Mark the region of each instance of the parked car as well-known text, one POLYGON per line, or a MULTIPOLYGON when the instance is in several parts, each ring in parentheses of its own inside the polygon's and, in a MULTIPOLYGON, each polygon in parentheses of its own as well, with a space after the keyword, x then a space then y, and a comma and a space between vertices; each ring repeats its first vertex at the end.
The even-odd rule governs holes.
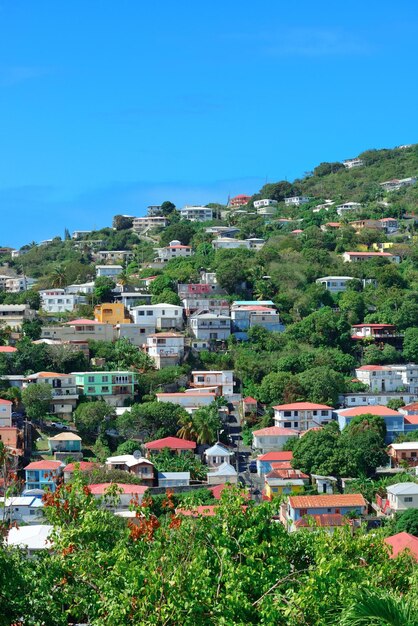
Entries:
POLYGON ((250 460, 248 468, 250 473, 257 473, 257 464, 256 460, 250 460))
POLYGON ((69 430, 69 426, 60 422, 51 422, 50 425, 50 427, 58 429, 64 431, 69 430))

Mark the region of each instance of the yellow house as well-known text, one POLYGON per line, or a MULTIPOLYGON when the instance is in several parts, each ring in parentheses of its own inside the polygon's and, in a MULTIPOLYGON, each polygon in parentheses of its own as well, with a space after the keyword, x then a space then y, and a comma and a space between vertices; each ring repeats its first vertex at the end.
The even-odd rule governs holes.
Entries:
POLYGON ((282 495, 292 494, 293 495, 304 493, 305 486, 309 484, 309 476, 296 469, 273 469, 272 471, 265 475, 265 483, 264 494, 266 498, 270 500, 274 497, 278 497, 282 495))
POLYGON ((94 311, 95 320, 100 323, 108 323, 113 325, 120 324, 128 324, 132 323, 132 321, 128 314, 125 311, 125 306, 121 303, 105 303, 100 305, 96 305, 94 311))
POLYGON ((374 250, 383 252, 393 247, 395 243, 391 242, 383 242, 381 243, 373 243, 372 246, 374 250))

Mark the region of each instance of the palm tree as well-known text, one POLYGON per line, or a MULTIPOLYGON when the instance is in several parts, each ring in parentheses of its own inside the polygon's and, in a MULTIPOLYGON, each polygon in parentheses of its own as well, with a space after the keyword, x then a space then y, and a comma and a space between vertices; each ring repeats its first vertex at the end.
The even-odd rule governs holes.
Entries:
POLYGON ((344 612, 339 626, 416 626, 418 623, 418 607, 409 600, 390 593, 380 593, 369 591, 362 593, 358 599, 344 612))
POLYGON ((221 422, 219 416, 219 411, 217 405, 213 405, 208 407, 202 407, 195 412, 192 418, 195 431, 197 435, 196 438, 197 443, 206 444, 210 444, 217 440, 217 433, 221 426, 221 422))
POLYGON ((53 268, 53 272, 50 276, 51 282, 52 287, 56 287, 60 288, 64 286, 66 282, 66 273, 64 267, 61 265, 57 265, 53 268))
POLYGON ((126 269, 123 269, 119 275, 118 274, 117 280, 118 284, 120 284, 122 288, 122 292, 126 291, 125 290, 125 287, 128 283, 129 277, 128 279, 128 275, 126 269))
POLYGON ((195 427, 192 416, 188 415, 181 418, 179 422, 180 428, 177 434, 178 437, 183 439, 188 440, 196 441, 197 437, 197 433, 195 427))

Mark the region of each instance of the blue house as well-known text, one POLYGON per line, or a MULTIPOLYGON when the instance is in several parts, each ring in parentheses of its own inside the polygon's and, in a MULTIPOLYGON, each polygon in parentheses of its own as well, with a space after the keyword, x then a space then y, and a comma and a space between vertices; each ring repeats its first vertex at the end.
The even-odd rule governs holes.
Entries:
POLYGON ((235 301, 231 308, 231 316, 233 328, 233 332, 238 339, 245 340, 249 337, 247 334, 249 329, 256 326, 260 326, 271 332, 283 332, 285 328, 280 319, 279 315, 271 301, 257 302, 259 301, 235 301), (267 306, 264 302, 270 303, 267 306))
POLYGON ((367 513, 367 503, 361 494, 336 494, 334 495, 291 496, 290 496, 287 503, 283 505, 281 516, 282 520, 290 531, 296 530, 298 526, 298 521, 307 516, 339 515, 342 516, 353 513, 359 516, 359 517, 367 513))
POLYGON ((41 489, 43 490, 48 489, 53 492, 56 488, 56 484, 64 466, 60 461, 47 461, 44 460, 31 463, 25 467, 25 489, 41 489))
POLYGON ((355 407, 336 411, 338 421, 340 430, 343 430, 351 421, 354 417, 367 414, 379 416, 383 418, 385 422, 387 431, 385 443, 392 443, 397 436, 404 433, 404 415, 399 412, 382 405, 368 405, 366 406, 355 407))
POLYGON ((280 464, 285 469, 290 469, 290 462, 293 457, 293 452, 289 451, 271 451, 262 455, 257 458, 257 472, 260 477, 270 472, 274 469, 273 466, 274 465, 277 470, 277 465, 280 464))

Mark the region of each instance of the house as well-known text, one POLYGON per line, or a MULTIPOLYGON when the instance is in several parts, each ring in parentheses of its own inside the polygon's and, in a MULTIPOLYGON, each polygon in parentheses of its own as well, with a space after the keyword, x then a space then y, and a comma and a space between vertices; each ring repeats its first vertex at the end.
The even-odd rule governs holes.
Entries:
POLYGON ((82 438, 73 432, 62 432, 52 437, 48 438, 50 452, 59 460, 59 456, 74 456, 81 455, 82 447, 82 438), (66 453, 62 455, 61 454, 57 455, 56 453, 66 453))
POLYGON ((158 402, 170 402, 182 406, 188 413, 192 413, 201 407, 210 406, 216 398, 216 394, 212 392, 192 391, 187 392, 171 393, 157 393, 156 396, 158 402))
POLYGON ((183 319, 183 307, 176 305, 161 303, 162 304, 148 305, 142 305, 131 308, 131 313, 135 324, 151 325, 158 330, 182 329, 184 324, 183 319))
MULTIPOLYGON (((397 392, 403 392, 413 394, 418 394, 418 365, 411 363, 406 364, 394 364, 382 366, 376 365, 367 365, 356 368, 355 373, 358 380, 369 387, 374 393, 397 392)), ((377 336, 381 342, 385 335, 384 331, 381 337, 379 332, 377 336)), ((407 407, 402 407, 402 412, 408 413, 407 407)))
POLYGON ((393 443, 389 445, 387 452, 391 460, 391 467, 401 467, 406 463, 410 466, 418 466, 418 441, 412 442, 407 442, 397 443, 393 443))
MULTIPOLYGON (((271 207, 275 207, 279 204, 276 200, 270 199, 262 199, 258 200, 255 200, 253 204, 256 209, 257 209, 257 213, 260 214, 259 209, 267 208, 271 207)), ((275 208, 273 208, 273 211, 275 211, 275 208)))
POLYGON ((205 461, 209 467, 218 467, 225 463, 230 461, 234 453, 223 445, 218 442, 204 451, 205 461))
POLYGON ((142 234, 148 231, 152 230, 156 228, 165 228, 168 223, 167 218, 162 216, 148 216, 144 217, 134 217, 132 228, 135 234, 142 234))
POLYGON ((364 516, 367 512, 367 503, 361 494, 337 494, 333 495, 329 495, 289 496, 287 503, 282 503, 280 514, 280 519, 289 531, 293 531, 297 530, 298 526, 297 522, 307 516, 321 516, 325 514, 340 515, 354 514, 359 517, 364 516))
POLYGON ((66 289, 57 289, 47 289, 39 291, 41 298, 41 308, 48 313, 57 313, 66 311, 71 312, 80 304, 85 304, 86 300, 85 296, 75 294, 66 292, 66 289))
POLYGON ((294 494, 303 493, 305 486, 309 486, 309 476, 296 469, 278 469, 276 468, 264 475, 265 484, 264 489, 264 494, 266 498, 270 500, 275 496, 281 496, 287 494, 294 494))
POLYGON ((151 300, 152 296, 150 293, 146 293, 142 291, 137 290, 133 291, 119 291, 113 290, 114 298, 116 302, 120 302, 123 306, 129 310, 133 307, 143 304, 151 304, 151 300))
MULTIPOLYGON (((25 436, 26 430, 25 426, 23 431, 14 426, 0 426, 0 440, 7 449, 7 451, 11 457, 14 457, 14 463, 17 470, 19 458, 24 455, 25 451, 29 453, 29 449, 25 450, 25 445, 29 443, 25 436)), ((28 429, 29 431, 30 425, 28 429)))
POLYGON ((200 206, 191 206, 187 205, 179 211, 182 218, 194 222, 201 222, 212 221, 215 217, 214 210, 208 207, 200 206))
POLYGON ((69 294, 92 294, 94 290, 94 281, 90 281, 92 282, 88 282, 79 284, 73 284, 66 287, 66 293, 69 294))
POLYGON ((400 434, 404 432, 404 416, 399 412, 382 405, 370 405, 366 407, 356 407, 344 409, 340 409, 336 411, 337 418, 339 425, 341 431, 351 422, 351 420, 355 417, 367 414, 381 417, 384 419, 387 431, 386 436, 386 443, 390 443, 400 434))
POLYGON ((212 241, 212 246, 215 250, 245 248, 249 250, 254 250, 258 251, 264 246, 265 240, 261 238, 236 239, 229 237, 219 237, 212 241))
POLYGON ((233 226, 212 226, 205 228, 205 233, 220 236, 233 237, 240 232, 240 228, 233 226))
POLYGON ((171 488, 181 486, 190 486, 190 472, 158 472, 158 487, 171 488))
POLYGON ((343 253, 343 260, 346 262, 359 262, 382 258, 396 263, 400 263, 400 257, 397 255, 393 255, 387 252, 375 252, 369 251, 365 252, 353 251, 348 251, 343 253))
POLYGON ((146 349, 148 354, 154 361, 158 370, 168 366, 179 364, 184 356, 184 336, 178 333, 170 332, 162 333, 150 334, 146 340, 146 349))
MULTIPOLYGON (((375 389, 374 391, 358 392, 351 392, 340 395, 338 399, 341 407, 346 408, 359 406, 363 406, 365 409, 365 413, 368 405, 387 405, 390 400, 396 399, 405 402, 411 402, 417 398, 417 394, 410 394, 404 391, 394 392, 382 392, 375 389)), ((401 409, 398 410, 402 413, 401 409)))
POLYGON ((290 451, 271 451, 257 457, 257 475, 262 476, 277 468, 282 469, 288 469, 292 466, 290 464, 293 458, 293 453, 290 451))
POLYGON ((43 510, 44 504, 41 499, 33 496, 13 496, 9 497, 0 497, 0 508, 3 508, 3 521, 10 525, 14 523, 30 525, 39 523, 43 515, 43 510))
POLYGON ((106 277, 114 279, 120 275, 123 271, 123 266, 118 264, 112 265, 96 265, 96 277, 106 277))
POLYGON ((5 400, 0 398, 0 427, 12 427, 12 412, 13 404, 11 401, 5 400))
POLYGON ((111 470, 113 469, 125 471, 135 475, 143 481, 148 487, 152 487, 155 482, 155 469, 153 464, 150 460, 132 455, 120 455, 107 458, 105 463, 106 469, 111 470))
POLYGON ((364 161, 361 159, 357 157, 358 158, 347 159, 342 162, 345 168, 347 169, 351 169, 356 167, 360 167, 364 165, 364 161))
POLYGON ((161 205, 149 205, 147 208, 147 215, 150 216, 157 216, 161 214, 161 205))
POLYGON ((257 414, 258 403, 256 399, 250 396, 246 396, 248 397, 243 398, 241 403, 242 411, 244 415, 253 414, 257 414))
POLYGON ((83 393, 85 396, 96 399, 102 398, 107 402, 113 406, 124 406, 125 401, 134 396, 135 377, 135 373, 131 371, 109 371, 105 372, 73 372, 72 375, 75 376, 76 383, 79 393, 83 393))
POLYGON ((133 501, 140 505, 144 496, 148 489, 148 485, 144 485, 117 483, 107 482, 109 483, 89 484, 88 487, 90 493, 96 498, 101 500, 106 508, 115 512, 128 510, 131 506, 133 501), (116 495, 108 496, 116 490, 116 495))
POLYGON ((56 484, 62 472, 63 464, 59 461, 54 460, 52 461, 47 461, 43 460, 29 463, 24 469, 25 471, 25 489, 41 489, 43 490, 48 489, 53 492, 56 488, 56 484))
POLYGON ((350 212, 355 211, 361 209, 362 204, 355 202, 346 202, 342 204, 337 206, 336 209, 337 214, 340 216, 344 215, 346 212, 350 212))
POLYGON ((37 281, 32 278, 24 276, 13 278, 8 278, 6 281, 5 288, 6 292, 13 293, 17 293, 26 291, 30 289, 35 285, 37 281))
POLYGON ((70 418, 76 406, 79 396, 77 389, 75 376, 70 374, 66 374, 50 372, 38 372, 27 377, 25 386, 31 384, 44 383, 49 384, 52 388, 52 398, 50 412, 61 417, 65 417, 70 418))
POLYGON ((400 407, 399 411, 405 415, 408 416, 414 416, 418 415, 418 402, 412 402, 409 404, 407 404, 401 407, 400 407))
POLYGON ((170 241, 168 246, 156 249, 157 256, 155 260, 164 263, 176 258, 184 258, 192 256, 192 247, 188 245, 182 245, 180 241, 176 240, 170 241))
POLYGON ((3 326, 9 327, 14 330, 20 330, 23 322, 35 319, 36 312, 30 308, 28 304, 14 305, 16 304, 0 304, 0 327, 3 326))
POLYGON ((390 558, 392 559, 405 552, 411 554, 415 561, 418 561, 418 538, 406 532, 401 532, 394 535, 385 538, 384 540, 385 544, 389 547, 390 553, 390 558))
MULTIPOLYGON (((201 311, 206 311, 218 315, 229 316, 230 310, 230 305, 228 300, 217 295, 205 294, 190 294, 181 299, 186 317, 189 317, 195 313, 201 311)), ((202 287, 208 287, 208 285, 199 285, 202 287)))
POLYGON ((224 483, 237 484, 238 482, 238 477, 237 470, 226 460, 220 465, 214 469, 210 470, 207 474, 207 483, 211 485, 226 484, 224 483))
POLYGON ((49 538, 53 530, 53 526, 40 524, 33 524, 35 525, 21 526, 20 527, 12 526, 8 532, 6 542, 9 547, 18 547, 26 551, 29 557, 34 556, 40 550, 51 549, 52 545, 49 538))
POLYGON ((160 439, 145 443, 144 446, 147 452, 147 458, 154 453, 158 453, 163 450, 167 449, 174 454, 180 455, 185 454, 194 453, 196 449, 196 442, 174 437, 165 437, 167 438, 160 439))
POLYGON ((127 262, 131 261, 134 257, 134 252, 127 250, 119 250, 117 251, 99 251, 94 254, 94 259, 99 262, 104 263, 127 262))
POLYGON ((231 396, 234 392, 234 381, 233 376, 234 372, 231 370, 209 371, 195 371, 197 370, 191 372, 192 380, 190 384, 191 388, 212 388, 216 387, 218 395, 223 396, 231 396))
POLYGON ((381 188, 385 191, 388 192, 400 190, 401 188, 414 185, 417 181, 417 177, 409 177, 402 179, 393 179, 380 183, 381 188))
POLYGON ((100 466, 96 462, 83 461, 79 461, 77 462, 72 462, 68 464, 64 467, 63 472, 64 482, 67 482, 72 479, 74 472, 77 471, 81 473, 86 472, 90 472, 96 469, 100 466))
POLYGON ((196 313, 189 318, 190 329, 196 339, 206 340, 221 341, 228 339, 231 333, 231 317, 224 315, 219 315, 205 311, 201 311, 196 313))
POLYGON ((353 281, 359 282, 359 279, 351 276, 325 276, 327 277, 318 278, 316 281, 317 284, 323 285, 326 289, 332 293, 337 293, 342 292, 346 290, 349 283, 353 281))
POLYGON ((329 423, 332 419, 333 408, 326 405, 305 402, 294 403, 274 406, 274 420, 275 426, 287 429, 293 429, 299 431, 304 431, 314 427, 320 426, 329 423))
POLYGON ((125 310, 125 306, 121 303, 104 303, 95 306, 94 311, 95 322, 96 321, 101 324, 110 324, 114 325, 119 324, 130 324, 132 320, 125 310))
POLYGON ((398 483, 387 487, 387 499, 380 499, 377 497, 378 504, 386 515, 394 515, 397 513, 405 511, 409 509, 414 509, 418 508, 418 484, 411 482, 406 482, 402 483, 398 483))
POLYGON ((387 234, 391 234, 397 231, 399 227, 398 220, 394 218, 388 217, 390 218, 384 218, 380 219, 380 223, 381 223, 383 228, 387 234))
POLYGON ((291 197, 285 198, 285 205, 288 206, 296 206, 298 207, 310 201, 310 198, 307 196, 295 196, 291 197))
POLYGON ((155 326, 151 325, 145 325, 145 319, 143 324, 136 324, 132 323, 126 324, 116 324, 114 328, 116 339, 120 339, 124 338, 134 345, 140 347, 146 346, 149 335, 155 334, 155 326))
POLYGON ((320 228, 323 232, 332 231, 330 232, 335 232, 335 230, 340 229, 342 225, 340 222, 328 222, 320 226, 320 228))
POLYGON ((357 234, 361 232, 364 228, 377 230, 382 231, 384 230, 384 226, 380 220, 366 219, 360 219, 362 220, 357 220, 349 222, 349 226, 355 230, 357 234))
POLYGON ((90 230, 75 230, 72 235, 72 239, 74 240, 81 239, 90 234, 91 234, 92 231, 90 230))
POLYGON ((362 324, 357 324, 353 325, 351 330, 352 334, 352 339, 359 340, 371 338, 381 342, 387 339, 392 339, 401 335, 396 332, 396 326, 392 324, 374 324, 364 323, 362 324))
POLYGON ((253 439, 252 448, 259 450, 263 454, 270 451, 281 450, 288 439, 294 437, 298 437, 299 433, 295 430, 274 426, 253 431, 253 439))
POLYGON ((247 331, 255 326, 259 326, 271 332, 283 332, 285 328, 276 309, 257 304, 247 305, 241 305, 233 303, 231 310, 231 317, 234 333, 238 339, 248 339, 247 331))
POLYGON ((246 205, 250 200, 251 198, 252 197, 244 194, 240 194, 230 199, 228 205, 230 207, 238 207, 246 205))
POLYGON ((62 341, 67 341, 71 343, 86 342, 90 340, 101 341, 113 341, 114 337, 114 329, 112 324, 101 324, 95 320, 91 320, 83 318, 79 318, 65 323, 60 326, 42 326, 41 339, 52 339, 62 341))
POLYGON ((338 479, 332 476, 325 476, 314 474, 311 475, 312 483, 316 488, 319 494, 333 494, 336 490, 338 479))

